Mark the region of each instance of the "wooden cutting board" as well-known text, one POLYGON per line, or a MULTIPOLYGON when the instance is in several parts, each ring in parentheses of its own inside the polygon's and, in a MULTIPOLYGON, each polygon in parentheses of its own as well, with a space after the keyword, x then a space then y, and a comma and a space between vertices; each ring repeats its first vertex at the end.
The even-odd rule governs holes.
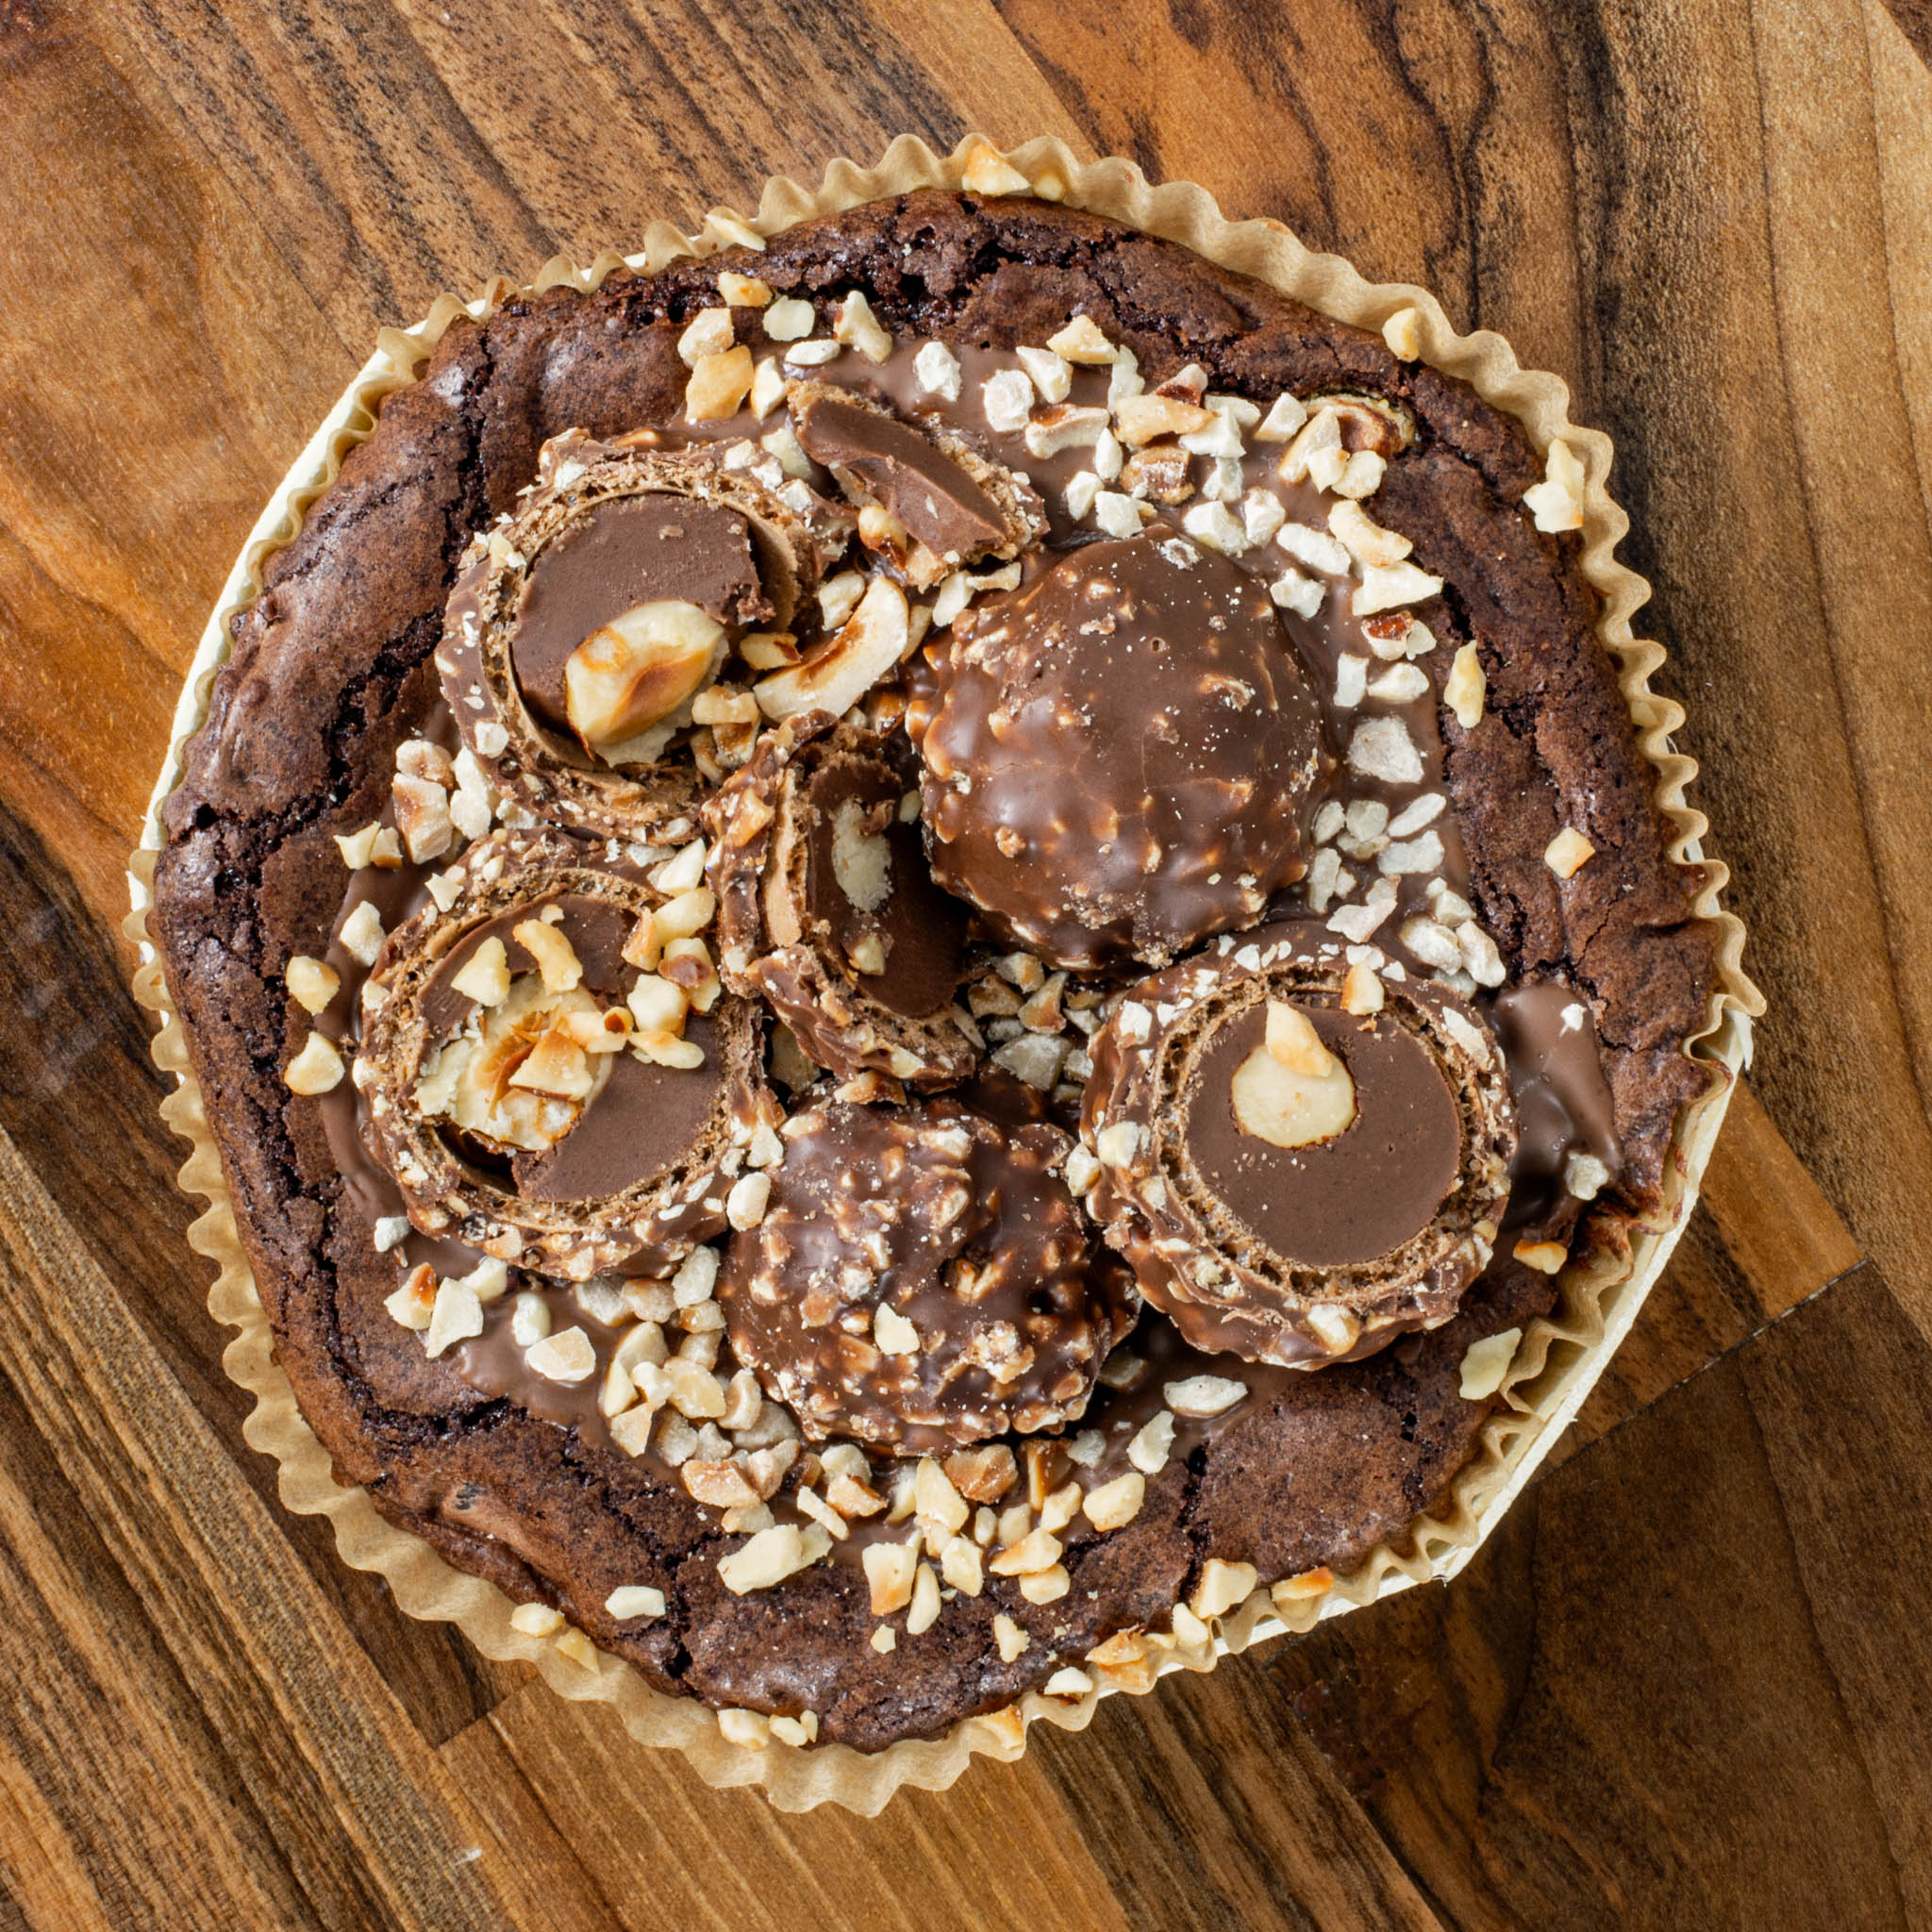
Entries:
POLYGON ((0 0, 0 1925, 35 1927, 1196 1926, 1931 1924, 1932 1126, 1932 79, 1926 0, 277 0, 220 11, 179 0, 0 0), (1231 214, 1273 214, 1375 278, 1416 278, 1575 386, 1577 420, 1608 428, 1674 691, 1772 1012, 1679 1257, 1560 1454, 1467 1574, 1130 1703, 868 1824, 831 1811, 791 1820, 632 1746, 614 1721, 398 1614, 314 1521, 282 1514, 219 1357, 119 939, 125 863, 200 622, 257 508, 385 324, 413 319, 439 291, 616 242, 911 130, 944 147, 971 126, 1008 143, 1040 131, 1205 183, 1231 214))

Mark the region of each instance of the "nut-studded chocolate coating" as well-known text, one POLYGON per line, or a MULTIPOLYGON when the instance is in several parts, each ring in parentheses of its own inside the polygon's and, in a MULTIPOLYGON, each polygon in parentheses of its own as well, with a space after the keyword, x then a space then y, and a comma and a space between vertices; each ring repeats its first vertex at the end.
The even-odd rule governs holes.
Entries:
MULTIPOLYGON (((645 841, 694 811, 707 788, 689 755, 671 748, 656 763, 612 766, 594 757, 554 727, 558 691, 525 693, 515 647, 526 593, 547 547, 579 533, 601 507, 630 499, 670 496, 741 517, 747 527, 772 626, 783 630, 851 533, 852 513, 791 484, 784 487, 808 504, 801 512, 749 471, 728 467, 717 448, 671 451, 608 445, 568 435, 546 444, 540 478, 513 519, 477 537, 467 551, 449 600, 436 665, 463 741, 497 786, 537 816, 596 834, 645 841)), ((688 586, 668 580, 659 595, 684 598, 688 586)), ((740 618, 751 602, 741 596, 724 615, 740 618)), ((784 481, 772 463, 768 480, 784 481)))
POLYGON ((933 884, 915 815, 908 820, 903 802, 917 802, 916 779, 885 740, 815 710, 791 719, 760 739, 749 761, 706 808, 706 822, 716 841, 709 875, 720 903, 721 972, 733 990, 765 998, 815 1062, 845 1077, 867 1070, 891 1075, 923 1091, 953 1085, 971 1075, 978 1054, 952 1016, 965 947, 965 908, 933 884))
POLYGON ((1133 1269, 1141 1289, 1194 1346, 1304 1369, 1371 1355, 1408 1329, 1435 1327, 1452 1317, 1464 1290, 1489 1261, 1507 1196, 1517 1124, 1502 1052, 1488 1027, 1460 997, 1430 981, 1381 978, 1356 1013, 1342 1007, 1347 958, 1321 926, 1293 923, 1271 926, 1175 965, 1133 989, 1096 1039, 1082 1118, 1082 1142, 1099 1160, 1087 1206, 1133 1269), (1355 1117, 1341 1133, 1284 1148, 1243 1130, 1231 1083, 1244 1058, 1262 1050, 1270 1001, 1292 1005, 1348 1072, 1355 1117))
POLYGON ((924 758, 924 801, 936 876, 974 903, 1002 937, 1074 971, 1110 965, 1129 956, 1160 965, 1210 933, 1257 924, 1271 895, 1305 873, 1304 808, 1329 763, 1306 676, 1261 583, 1226 559, 1157 525, 1137 539, 1082 546, 1008 596, 984 601, 958 624, 950 649, 931 652, 936 689, 915 700, 907 724, 924 758))
POLYGON ((734 1238, 717 1286, 733 1349, 814 1440, 840 1434, 909 1457, 982 1441, 1004 1432, 1052 1429, 1082 1414, 1108 1349, 1130 1318, 1111 1272, 1095 1263, 1089 1232, 1060 1175, 1072 1141, 1051 1124, 1001 1126, 945 1096, 899 1108, 869 1108, 821 1098, 791 1117, 762 1224, 734 1238))
MULTIPOLYGON (((756 1007, 725 994, 686 1035, 705 1047, 706 1064, 691 1070, 644 1063, 628 1051, 617 1054, 577 1123, 548 1149, 520 1150, 486 1168, 463 1157, 460 1137, 424 1114, 416 1095, 425 1063, 476 1005, 451 982, 489 936, 512 945, 515 926, 552 907, 564 913, 556 925, 579 957, 585 987, 618 1007, 637 972, 622 959, 621 943, 639 915, 663 900, 631 872, 601 864, 599 849, 558 832, 497 833, 465 855, 458 893, 447 912, 429 905, 391 933, 363 991, 364 1039, 352 1075, 366 1103, 364 1139, 374 1158, 394 1178, 417 1230, 461 1241, 535 1272, 580 1281, 601 1272, 661 1274, 724 1226, 724 1197, 756 1128, 780 1117, 760 1068, 761 1028, 756 1007)), ((512 954, 511 968, 528 971, 536 960, 512 954)))

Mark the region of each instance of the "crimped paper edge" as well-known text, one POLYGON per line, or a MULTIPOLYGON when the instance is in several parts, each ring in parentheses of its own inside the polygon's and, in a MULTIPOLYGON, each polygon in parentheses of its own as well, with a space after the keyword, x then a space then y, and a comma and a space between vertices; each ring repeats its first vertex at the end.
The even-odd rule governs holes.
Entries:
MULTIPOLYGON (((1667 654, 1631 628, 1650 586, 1612 556, 1629 523, 1607 492, 1611 441, 1568 421, 1569 389, 1556 375, 1521 369, 1507 340, 1490 330, 1458 336, 1432 293, 1411 283, 1369 284, 1343 258, 1313 253, 1274 220, 1227 221, 1206 191, 1185 180, 1155 185, 1124 158, 1082 164, 1060 141, 1040 139, 1004 154, 1039 195, 1124 222, 1274 286, 1335 319, 1374 330, 1404 308, 1419 313, 1423 360, 1463 380, 1523 424, 1541 451, 1558 436, 1582 458, 1586 481, 1581 569, 1604 601, 1597 632, 1613 658, 1641 750, 1657 771, 1656 802, 1674 827, 1670 855, 1703 872, 1693 911, 1720 927, 1717 986, 1692 1052, 1725 1074, 1678 1117, 1667 1162, 1663 1208, 1652 1226, 1630 1226, 1627 1252, 1613 1241, 1563 1272, 1559 1310, 1529 1324, 1478 1448, 1436 1510, 1415 1517, 1400 1545, 1381 1544, 1325 1592, 1277 1612, 1265 1588, 1220 1623, 1215 1643, 1170 1653, 1159 1671, 1212 1669, 1221 1656, 1462 1570, 1568 1425, 1636 1318, 1687 1220, 1764 1001, 1741 968, 1743 925, 1719 903, 1728 871, 1700 851, 1707 822, 1685 798, 1696 764, 1670 742, 1685 712, 1648 686, 1667 654)), ((531 1662, 561 1697, 608 1702, 641 1742, 681 1750, 708 1785, 758 1787, 777 1809, 802 1810, 828 1801, 874 1816, 902 1785, 943 1790, 980 1755, 1009 1760, 1024 1754, 1025 1724, 1084 1730, 1110 1682, 1074 1701, 1028 1691, 1012 1713, 965 1720, 940 1739, 904 1740, 870 1757, 842 1746, 746 1748, 726 1741, 708 1707, 653 1690, 634 1668, 600 1650, 589 1667, 509 1625, 510 1600, 491 1584, 453 1568, 424 1541, 385 1522, 362 1490, 341 1486, 272 1355, 270 1328, 236 1227, 229 1192, 146 923, 162 802, 180 778, 182 748, 206 716, 210 682, 229 652, 229 620, 258 593, 261 571, 375 424, 381 397, 408 384, 458 314, 482 320, 518 288, 499 275, 468 303, 445 293, 415 328, 380 330, 375 351, 303 451, 244 543, 193 658, 129 879, 134 909, 125 928, 141 952, 134 994, 161 1023, 153 1058, 177 1083, 160 1109, 170 1127, 192 1144, 178 1183, 208 1205, 188 1232, 191 1246, 218 1265, 208 1309, 237 1333, 223 1354, 225 1373, 257 1398, 245 1440, 278 1462, 281 1499, 294 1513, 328 1515, 344 1561, 384 1575, 400 1607, 417 1619, 454 1622, 487 1657, 531 1662)), ((924 187, 964 187, 970 159, 1000 152, 972 134, 943 158, 912 136, 896 139, 873 169, 835 159, 816 192, 784 176, 767 180, 754 219, 714 208, 694 235, 653 222, 635 255, 601 254, 586 268, 557 257, 529 286, 593 289, 620 266, 648 271, 778 232, 803 220, 924 187)))

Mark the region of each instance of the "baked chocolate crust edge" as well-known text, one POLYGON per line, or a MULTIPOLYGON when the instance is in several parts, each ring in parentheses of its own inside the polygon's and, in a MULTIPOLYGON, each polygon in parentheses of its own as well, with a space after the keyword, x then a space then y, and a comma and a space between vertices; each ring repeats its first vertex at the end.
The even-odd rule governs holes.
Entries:
MULTIPOLYGON (((1542 470, 1519 428, 1457 382, 1173 245, 1062 208, 932 193, 877 204, 787 232, 753 261, 738 251, 582 294, 552 290, 449 330, 418 383, 389 397, 377 426, 269 566, 167 806, 152 921, 285 1371, 342 1479, 366 1486, 381 1513, 518 1596, 559 1603, 598 1642, 639 1664, 653 1683, 718 1703, 820 1709, 824 1735, 871 1750, 1005 1703, 1050 1669, 1048 1658, 1000 1666, 975 1619, 954 1621, 921 1686, 908 1670, 827 1672, 840 1648, 861 1657, 865 1619, 842 1602, 787 1602, 791 1657, 758 1658, 758 1607, 684 1594, 666 1623, 620 1638, 600 1610, 609 1524, 623 1523, 629 1583, 642 1544, 669 1575, 717 1538, 693 1507, 647 1487, 500 1401, 416 1390, 384 1359, 380 1388, 339 1318, 338 1276, 353 1241, 332 1214, 341 1187, 311 1108, 289 1096, 280 1074, 306 1031, 280 981, 289 956, 320 949, 340 901, 342 870, 331 838, 378 812, 395 746, 435 704, 426 664, 462 544, 530 478, 541 442, 569 426, 604 436, 676 409, 686 373, 674 346, 684 319, 712 300, 720 269, 752 269, 781 292, 863 286, 888 328, 1003 346, 1044 337, 1080 308, 1156 372, 1193 358, 1221 389, 1374 389, 1405 401, 1423 427, 1414 451, 1389 468, 1379 512, 1445 580, 1458 630, 1478 641, 1493 700, 1474 734, 1445 721, 1451 789, 1468 827, 1479 909, 1519 971, 1562 970, 1591 995, 1627 1158, 1619 1206, 1654 1211, 1672 1123, 1711 1076, 1681 1045, 1704 1026, 1718 933, 1690 912, 1701 874, 1669 861, 1653 772, 1639 751, 1572 539, 1541 536, 1511 508, 1542 470), (1541 854, 1558 823, 1580 823, 1613 864, 1559 887, 1541 854), (483 1522, 459 1507, 469 1489, 490 1499, 483 1522)), ((1433 1503, 1472 1452, 1489 1404, 1467 1404, 1416 1369, 1419 1350, 1460 1349, 1548 1306, 1549 1283, 1511 1265, 1484 1285, 1449 1329, 1323 1378, 1317 1407, 1349 1403, 1391 1447, 1389 1480, 1337 1519, 1307 1505, 1319 1473, 1257 1509, 1254 1452, 1278 1467, 1282 1439, 1318 1441, 1313 1407, 1286 1421, 1262 1407, 1150 1491, 1145 1533, 1068 1552, 1076 1601, 1106 1579, 1112 1627, 1165 1610, 1208 1551, 1283 1575, 1324 1562, 1342 1569, 1433 1503)))

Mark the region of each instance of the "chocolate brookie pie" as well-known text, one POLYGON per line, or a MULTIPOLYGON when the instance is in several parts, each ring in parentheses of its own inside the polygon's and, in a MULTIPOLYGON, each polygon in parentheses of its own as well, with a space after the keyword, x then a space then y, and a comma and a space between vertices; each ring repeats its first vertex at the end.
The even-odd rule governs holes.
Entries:
POLYGON ((731 1736, 880 1750, 1020 1698, 1149 1683, 1164 1654, 1260 1589, 1306 1597, 1410 1527, 1472 1457, 1514 1337, 1557 1301, 1558 1268, 1659 1211, 1673 1124, 1712 1077, 1684 1048, 1705 1024, 1717 927, 1695 917, 1578 563, 1579 481, 1463 384, 1178 247, 1059 206, 930 192, 858 208, 705 260, 519 296, 450 328, 267 568, 166 808, 153 922, 283 1368, 335 1467, 389 1518, 512 1595, 525 1631, 575 1626, 664 1690, 740 1714, 731 1736))

